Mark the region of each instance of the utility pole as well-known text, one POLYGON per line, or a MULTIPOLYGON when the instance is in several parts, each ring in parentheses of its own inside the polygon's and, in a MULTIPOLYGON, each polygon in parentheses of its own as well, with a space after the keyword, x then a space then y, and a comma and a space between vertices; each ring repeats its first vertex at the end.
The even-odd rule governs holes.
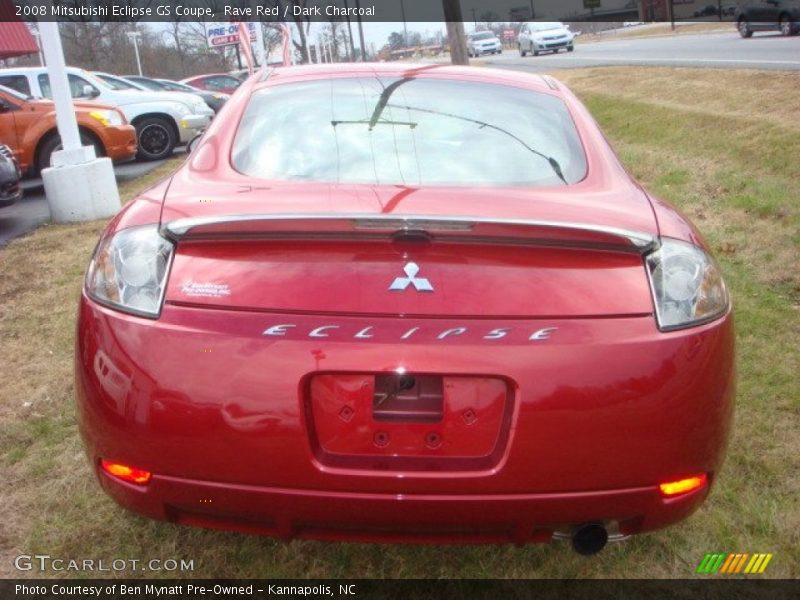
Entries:
MULTIPOLYGON (((351 24, 351 20, 348 13, 347 19, 348 37, 349 40, 350 56, 349 60, 356 62, 355 48, 352 29, 351 24)), ((344 0, 344 5, 345 9, 348 9, 348 1, 344 0)))
POLYGON ((132 31, 125 34, 132 40, 134 47, 137 66, 139 76, 143 76, 139 52, 138 44, 138 40, 141 36, 141 33, 137 31, 132 31))
POLYGON ((408 39, 407 24, 405 12, 404 7, 404 0, 400 0, 401 13, 403 22, 404 38, 404 47, 408 48, 408 39))
POLYGON ((363 29, 363 25, 362 20, 360 15, 361 9, 360 4, 360 0, 355 0, 357 11, 357 19, 361 51, 361 62, 366 62, 366 50, 363 29))
POLYGON ((530 15, 531 20, 534 20, 535 18, 535 11, 534 4, 533 0, 529 0, 530 5, 530 9, 531 17, 530 15))
POLYGON ((447 26, 447 30, 452 64, 461 65, 468 65, 469 61, 466 49, 466 40, 460 3, 460 0, 442 0, 444 16, 447 26))

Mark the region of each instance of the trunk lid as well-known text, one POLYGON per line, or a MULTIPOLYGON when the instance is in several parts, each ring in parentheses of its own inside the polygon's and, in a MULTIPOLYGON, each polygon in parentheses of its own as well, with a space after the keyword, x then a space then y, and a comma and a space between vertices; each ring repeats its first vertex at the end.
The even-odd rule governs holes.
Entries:
MULTIPOLYGON (((185 194, 166 200, 162 221, 164 232, 178 241, 165 300, 169 303, 276 312, 325 314, 484 317, 571 317, 641 315, 653 312, 642 254, 657 233, 648 200, 632 193, 612 195, 608 190, 566 195, 563 190, 550 191, 376 188, 286 184, 257 187, 206 183, 191 200, 185 194)), ((183 181, 180 190, 192 189, 183 181)))

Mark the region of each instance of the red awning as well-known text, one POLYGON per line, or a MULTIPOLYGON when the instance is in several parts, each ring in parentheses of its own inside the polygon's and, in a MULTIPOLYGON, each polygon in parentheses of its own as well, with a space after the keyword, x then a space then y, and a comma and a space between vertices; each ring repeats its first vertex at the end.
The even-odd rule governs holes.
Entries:
POLYGON ((25 24, 17 19, 14 6, 9 0, 0 0, 0 59, 29 54, 38 53, 38 48, 36 42, 25 24))

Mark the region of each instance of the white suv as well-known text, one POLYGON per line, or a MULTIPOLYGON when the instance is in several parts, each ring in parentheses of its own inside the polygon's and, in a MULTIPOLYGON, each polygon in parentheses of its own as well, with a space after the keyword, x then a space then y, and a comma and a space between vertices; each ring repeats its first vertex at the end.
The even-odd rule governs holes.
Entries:
POLYGON ((529 52, 535 56, 539 55, 543 51, 548 51, 556 53, 564 47, 569 52, 574 51, 574 41, 575 35, 562 22, 530 22, 522 24, 518 37, 518 47, 521 56, 526 56, 529 52))
MULTIPOLYGON (((201 132, 210 121, 214 113, 200 98, 177 98, 169 92, 150 92, 115 89, 106 82, 84 70, 68 67, 67 72, 73 98, 88 99, 117 107, 137 130, 138 157, 145 160, 155 160, 169 157, 178 143, 187 143, 201 132)), ((52 97, 48 72, 44 67, 30 68, 14 68, 0 69, 0 84, 32 97, 48 98, 52 97)))

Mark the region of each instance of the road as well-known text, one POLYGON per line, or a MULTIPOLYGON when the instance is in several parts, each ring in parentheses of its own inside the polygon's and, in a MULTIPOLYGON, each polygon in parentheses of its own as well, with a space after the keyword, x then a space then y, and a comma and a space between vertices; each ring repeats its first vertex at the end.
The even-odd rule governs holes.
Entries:
MULTIPOLYGON (((49 207, 45 197, 41 179, 24 179, 23 183, 24 197, 18 202, 8 207, 0 208, 0 247, 4 246, 11 240, 32 230, 50 219, 49 207)), ((120 165, 115 165, 115 173, 118 183, 143 176, 161 165, 164 161, 156 161, 152 162, 132 162, 120 165)))
POLYGON ((743 39, 734 31, 729 32, 645 38, 633 38, 576 44, 574 53, 564 51, 522 58, 517 51, 506 51, 501 55, 494 55, 472 60, 473 65, 480 63, 503 68, 538 72, 566 68, 578 68, 625 65, 786 70, 800 70, 800 36, 782 37, 776 32, 756 33, 751 39, 743 39))

